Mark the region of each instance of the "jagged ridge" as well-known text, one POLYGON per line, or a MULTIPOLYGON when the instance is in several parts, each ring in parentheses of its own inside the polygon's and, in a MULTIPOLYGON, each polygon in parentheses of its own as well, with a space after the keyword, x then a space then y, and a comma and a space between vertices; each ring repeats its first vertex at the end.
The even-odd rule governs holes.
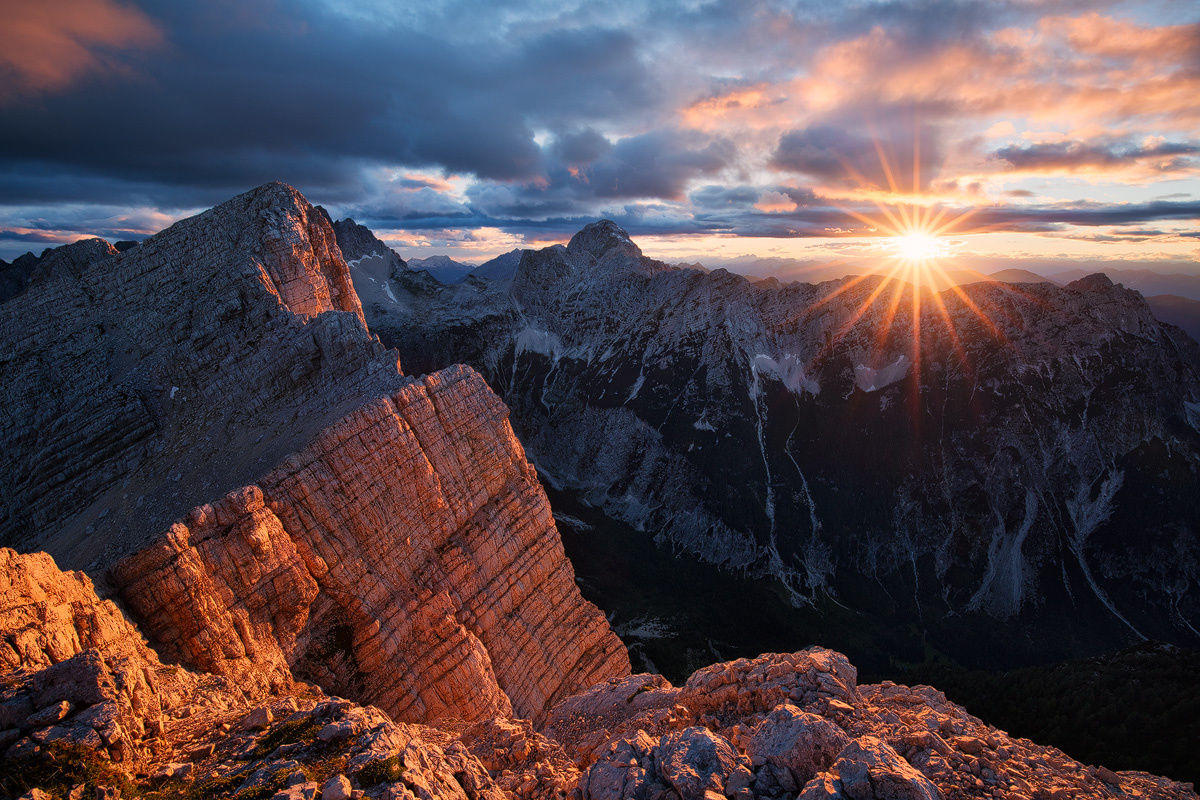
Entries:
POLYGON ((430 291, 397 290, 396 301, 369 308, 372 329, 422 370, 461 360, 477 368, 513 409, 516 432, 546 478, 659 541, 731 569, 780 578, 798 605, 834 599, 892 628, 920 620, 911 648, 917 658, 926 641, 968 663, 1020 663, 1106 650, 1146 636, 1193 644, 1200 610, 1200 508, 1194 503, 1200 466, 1200 349, 1178 330, 1157 322, 1141 297, 1097 275, 1066 286, 977 283, 937 295, 903 286, 895 293, 876 276, 808 284, 749 280, 727 272, 672 268, 644 256, 617 225, 601 221, 581 230, 568 244, 525 253, 512 283, 430 291))
MULTIPOLYGON (((629 668, 627 655, 597 609, 579 597, 544 495, 507 422, 507 410, 473 371, 458 367, 418 381, 400 374, 396 357, 369 334, 329 220, 289 186, 271 183, 178 224, 125 252, 52 272, 0 309, 5 409, 0 428, 6 448, 3 541, 46 548, 66 565, 85 568, 122 596, 170 658, 262 688, 286 685, 298 676, 381 706, 399 720, 477 719, 512 710, 532 717, 557 698, 629 668)), ((88 245, 76 244, 61 251, 76 256, 88 245)))

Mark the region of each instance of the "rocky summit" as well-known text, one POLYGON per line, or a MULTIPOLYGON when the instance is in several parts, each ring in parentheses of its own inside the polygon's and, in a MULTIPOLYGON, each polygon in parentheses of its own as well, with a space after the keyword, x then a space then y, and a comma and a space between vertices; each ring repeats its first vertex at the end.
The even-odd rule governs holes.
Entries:
MULTIPOLYGON (((848 610, 878 629, 913 631, 901 644, 918 661, 928 645, 965 663, 996 667, 1102 652, 1149 638, 1195 646, 1200 605, 1200 347, 1178 328, 1157 321, 1142 296, 1097 274, 1066 285, 985 281, 936 292, 870 275, 811 284, 749 279, 724 271, 674 267, 645 256, 620 227, 606 220, 585 227, 566 244, 524 253, 512 279, 433 288, 394 278, 388 299, 364 306, 371 329, 419 372, 462 361, 476 367, 511 408, 517 433, 545 480, 622 524, 653 533, 661 545, 736 572, 775 579, 796 607, 848 610)), ((357 286, 371 281, 351 270, 357 286)))
POLYGON ((398 720, 475 719, 510 710, 531 717, 562 696, 629 669, 627 655, 598 610, 579 596, 544 494, 508 423, 506 409, 477 374, 461 366, 416 379, 400 373, 395 355, 369 333, 329 220, 289 186, 270 184, 173 226, 121 255, 80 243, 65 248, 64 257, 87 247, 95 259, 67 258, 0 309, 3 360, 4 516, 0 539, 23 549, 44 549, 65 566, 85 570, 132 611, 165 656, 189 667, 268 687, 308 679, 348 697, 378 705, 398 720))
POLYGON ((788 798, 870 800, 965 798, 1149 798, 1195 800, 1191 786, 1152 776, 1079 764, 1057 750, 1010 737, 967 714, 932 688, 857 684, 855 669, 838 653, 818 648, 715 665, 698 672, 679 688, 654 675, 616 676, 554 704, 536 724, 506 713, 428 725, 401 722, 378 708, 333 696, 319 686, 296 681, 268 686, 164 662, 110 600, 99 600, 86 574, 59 571, 50 556, 0 549, 0 747, 0 793, 27 798, 211 798, 449 800, 603 800, 788 798))
MULTIPOLYGON (((42 255, 25 285, 0 307, 4 495, 0 555, 0 794, 31 800, 153 798, 488 800, 659 800, 1023 798, 1197 798, 1191 786, 1138 772, 1114 772, 991 728, 928 687, 862 685, 846 657, 821 647, 708 666, 677 687, 658 675, 631 675, 628 653, 599 610, 580 596, 544 491, 501 402, 477 371, 458 364, 414 378, 369 328, 340 242, 350 236, 388 267, 373 276, 381 292, 440 293, 354 228, 334 225, 291 187, 270 183, 119 252, 93 239, 42 255)), ((630 291, 613 295, 608 313, 675 269, 640 259, 631 240, 602 226, 555 250, 522 256, 512 291, 553 293, 555 279, 620 275, 630 291)), ((562 357, 562 342, 530 328, 521 350, 562 357)), ((484 279, 470 278, 451 292, 489 291, 484 279)))

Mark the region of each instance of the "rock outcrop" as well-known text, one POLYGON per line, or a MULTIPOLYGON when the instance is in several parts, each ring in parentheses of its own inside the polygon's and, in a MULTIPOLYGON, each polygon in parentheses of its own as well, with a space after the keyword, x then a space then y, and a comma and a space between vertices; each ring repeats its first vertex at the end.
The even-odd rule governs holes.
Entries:
POLYGON ((782 798, 872 800, 931 800, 974 797, 1037 798, 1195 797, 1192 786, 1140 773, 1111 771, 1078 763, 1059 751, 1009 736, 980 722, 930 687, 906 687, 893 684, 857 685, 855 668, 840 654, 815 647, 801 653, 768 655, 710 666, 695 673, 678 689, 656 676, 637 675, 600 685, 557 706, 549 716, 543 733, 562 744, 582 768, 581 786, 585 800, 645 799, 674 793, 684 800, 782 798))
POLYGON ((169 660, 235 680, 257 691, 282 690, 297 678, 381 707, 397 720, 478 719, 513 712, 534 717, 559 698, 629 669, 627 655, 598 610, 580 597, 540 486, 507 422, 507 410, 476 373, 460 366, 418 380, 401 374, 395 356, 370 335, 329 220, 288 186, 272 183, 175 225, 122 254, 82 242, 53 252, 63 264, 34 281, 19 300, 0 307, 0 375, 3 385, 0 541, 48 550, 62 565, 89 571, 105 591, 119 593, 169 660))
POLYGON ((269 687, 165 665, 112 603, 98 599, 86 575, 60 572, 46 553, 22 555, 0 548, 0 792, 28 797, 256 797, 286 800, 348 798, 447 800, 745 800, 790 798, 864 800, 941 800, 945 798, 1045 798, 1197 800, 1191 786, 1137 772, 1119 772, 1077 763, 1057 750, 1014 738, 982 723, 928 687, 856 684, 856 669, 839 653, 817 648, 714 665, 697 672, 678 689, 656 675, 633 675, 608 680, 558 703, 546 714, 540 732, 530 721, 495 715, 470 725, 448 721, 440 727, 399 723, 378 709, 331 696, 298 681, 269 687))
POLYGON ((162 732, 163 705, 196 688, 198 682, 178 668, 165 667, 111 601, 99 601, 88 578, 80 572, 61 573, 47 553, 23 555, 0 547, 0 745, 14 757, 33 752, 39 744, 83 745, 116 764, 134 761, 144 752, 143 741, 162 732))
POLYGON ((520 794, 506 790, 484 765, 505 763, 506 780, 514 786, 543 786, 541 797, 563 797, 578 782, 578 772, 557 746, 531 732, 527 723, 492 720, 468 730, 465 737, 421 725, 398 724, 378 709, 329 696, 314 687, 301 684, 265 688, 163 664, 112 602, 99 600, 85 574, 60 572, 46 553, 21 555, 4 547, 0 556, 0 794, 14 797, 27 790, 55 797, 117 797, 146 792, 185 797, 271 797, 281 800, 313 800, 343 788, 345 797, 412 798, 414 793, 427 800, 500 800, 520 794), (536 745, 514 755, 513 736, 486 735, 483 730, 511 730, 536 745))

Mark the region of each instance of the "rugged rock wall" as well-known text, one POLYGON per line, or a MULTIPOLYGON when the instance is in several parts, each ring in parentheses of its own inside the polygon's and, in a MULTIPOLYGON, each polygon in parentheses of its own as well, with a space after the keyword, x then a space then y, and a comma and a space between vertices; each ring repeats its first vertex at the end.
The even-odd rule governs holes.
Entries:
POLYGON ((466 737, 423 726, 398 724, 377 709, 354 704, 302 685, 262 687, 164 665, 112 603, 98 599, 86 575, 60 572, 47 553, 21 555, 3 547, 0 560, 0 796, 38 798, 149 796, 182 797, 275 797, 279 800, 315 800, 316 796, 349 798, 353 782, 378 798, 413 797, 414 790, 427 800, 501 800, 509 795, 483 764, 505 763, 509 784, 541 788, 545 798, 577 785, 578 771, 557 746, 531 732, 527 723, 491 719, 466 731, 466 737), (525 744, 524 751, 514 755, 513 739, 525 744))
POLYGON ((987 667, 1104 651, 1147 637, 1188 645, 1197 642, 1200 593, 1200 349, 1179 330, 1159 323, 1141 297, 1098 274, 1065 286, 982 282, 936 294, 871 276, 813 284, 755 281, 721 270, 678 269, 643 256, 623 230, 602 221, 580 231, 568 244, 525 253, 510 285, 468 284, 436 291, 392 280, 393 303, 373 303, 367 312, 372 328, 418 370, 463 361, 480 370, 513 411, 514 428, 546 479, 674 549, 735 570, 778 577, 797 605, 852 608, 884 632, 919 626, 905 657, 921 659, 926 641, 964 662, 987 667))
POLYGON ((532 717, 561 697, 629 669, 627 654, 597 609, 580 598, 542 491, 507 421, 507 410, 475 372, 457 367, 417 381, 400 373, 395 356, 368 333, 329 219, 288 186, 272 183, 172 227, 123 254, 82 242, 42 258, 66 264, 38 276, 24 293, 0 306, 4 510, 0 541, 47 548, 64 565, 86 569, 124 597, 168 657, 264 691, 303 678, 348 696, 377 703, 398 719, 481 718, 512 711, 532 717))
POLYGON ((112 573, 123 597, 169 654, 204 669, 230 675, 299 675, 333 691, 376 704, 400 720, 430 720, 450 716, 473 719, 513 712, 529 718, 571 691, 628 668, 625 652, 594 607, 580 601, 544 496, 508 424, 506 410, 474 371, 461 367, 432 375, 368 404, 332 426, 254 485, 235 491, 216 504, 198 508, 155 545, 121 562, 112 573))
POLYGON ((45 553, 22 555, 0 548, 0 792, 34 799, 94 796, 256 797, 286 800, 370 798, 374 800, 673 800, 781 800, 785 798, 860 800, 983 798, 1027 800, 1146 798, 1196 800, 1191 786, 1138 772, 1119 772, 1078 763, 1059 751, 1010 737, 970 716, 931 688, 857 684, 855 668, 840 654, 819 648, 718 664, 699 670, 678 689, 653 674, 617 677, 557 703, 538 732, 530 722, 501 716, 439 728, 396 723, 376 708, 364 707, 300 684, 266 687, 164 665, 112 603, 98 599, 85 575, 60 572, 45 553))

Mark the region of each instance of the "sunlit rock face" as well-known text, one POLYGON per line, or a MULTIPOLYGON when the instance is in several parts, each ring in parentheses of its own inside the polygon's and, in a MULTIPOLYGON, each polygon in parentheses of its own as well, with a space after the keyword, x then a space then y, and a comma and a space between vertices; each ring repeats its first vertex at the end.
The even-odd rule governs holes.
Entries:
POLYGON ((508 422, 508 411, 474 370, 457 366, 417 380, 400 372, 396 356, 367 331, 358 298, 329 220, 289 186, 271 183, 169 228, 124 253, 83 241, 43 257, 29 286, 0 307, 0 445, 3 449, 0 541, 27 549, 45 549, 63 566, 88 571, 104 592, 117 593, 168 658, 260 691, 285 688, 299 679, 382 708, 397 720, 479 719, 501 714, 537 715, 563 696, 630 669, 627 654, 598 610, 579 596, 542 488, 508 422))
POLYGON ((879 800, 979 797, 1025 798, 1055 795, 1092 798, 1122 796, 1190 798, 1193 787, 1139 773, 1115 773, 1105 768, 1079 764, 1058 750, 1013 737, 974 718, 930 686, 858 685, 856 669, 839 653, 818 647, 796 653, 767 655, 712 665, 694 673, 678 688, 658 676, 638 675, 605 683, 565 701, 552 711, 542 732, 562 745, 583 771, 579 782, 583 797, 592 800, 657 797, 663 792, 697 800, 780 798, 879 800))
POLYGON ((977 283, 936 295, 883 285, 878 277, 811 284, 752 281, 728 272, 673 268, 643 256, 624 231, 607 221, 586 227, 567 245, 526 252, 510 283, 473 280, 441 290, 394 278, 388 289, 396 299, 366 308, 370 326, 417 373, 461 361, 476 367, 513 410, 514 428, 544 478, 678 549, 730 568, 780 577, 798 604, 825 597, 892 622, 917 620, 918 635, 961 658, 989 664, 1047 659, 1111 647, 1146 636, 1193 644, 1200 628, 1200 391, 1198 346, 1176 328, 1157 323, 1141 296, 1096 275, 1068 285, 977 283))
MULTIPOLYGON (((676 688, 658 675, 625 675, 597 683, 552 705, 537 724, 502 713, 468 725, 457 719, 439 727, 399 722, 379 709, 328 695, 316 687, 285 683, 270 685, 172 666, 143 641, 139 632, 112 602, 99 599, 85 574, 61 571, 46 553, 21 554, 0 547, 0 786, 13 797, 268 797, 274 800, 312 800, 317 797, 446 800, 645 800, 662 796, 690 800, 773 800, 798 797, 873 800, 960 798, 1154 798, 1158 800, 1196 800, 1191 786, 1141 772, 1119 772, 1077 762, 1058 750, 1011 737, 968 714, 932 688, 858 684, 856 669, 842 654, 821 648, 710 665, 676 688)), ((255 508, 256 498, 243 494, 228 502, 255 508)))

